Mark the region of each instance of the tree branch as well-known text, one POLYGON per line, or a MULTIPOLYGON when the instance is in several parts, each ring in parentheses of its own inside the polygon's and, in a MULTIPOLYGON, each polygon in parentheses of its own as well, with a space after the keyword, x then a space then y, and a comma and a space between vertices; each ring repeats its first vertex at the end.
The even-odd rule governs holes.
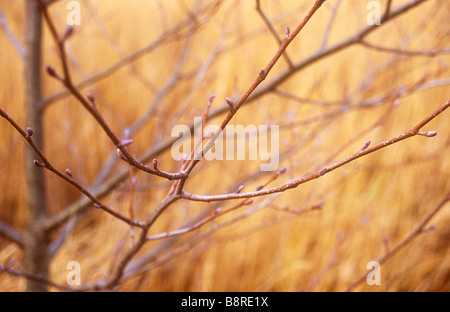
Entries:
MULTIPOLYGON (((409 10, 425 2, 427 0, 414 0, 398 8, 387 18, 381 26, 373 27, 374 26, 366 27, 338 43, 297 63, 293 70, 287 70, 274 79, 265 86, 256 91, 247 99, 246 103, 248 104, 255 101, 262 96, 277 89, 277 87, 287 80, 295 73, 302 70, 319 61, 331 55, 360 42, 359 38, 366 36, 369 33, 382 27, 387 24, 386 22, 405 13, 409 10)), ((50 218, 47 223, 49 228, 57 227, 71 216, 89 207, 90 201, 83 197, 55 216, 50 218)), ((99 199, 104 197, 128 176, 128 168, 123 168, 113 177, 100 185, 91 192, 99 199)), ((147 163, 171 147, 179 138, 171 138, 162 143, 144 152, 138 160, 142 163, 147 163)), ((211 109, 207 119, 212 119, 228 111, 229 107, 225 104, 217 108, 211 109)), ((190 124, 189 129, 192 134, 194 128, 194 124, 190 124)))
MULTIPOLYGON (((1 109, 0 110, 0 116, 7 120, 25 139, 32 148, 40 158, 44 162, 42 163, 34 159, 34 166, 47 169, 55 174, 67 182, 75 186, 78 190, 89 198, 96 208, 99 208, 112 215, 118 219, 130 225, 130 226, 143 227, 142 223, 132 220, 124 216, 103 204, 90 192, 85 188, 76 180, 72 176, 70 170, 66 170, 65 174, 60 171, 54 167, 33 140, 32 136, 35 132, 30 128, 28 128, 27 131, 23 130, 12 118, 1 109)), ((46 219, 42 221, 45 229, 53 228, 48 225, 49 221, 47 217, 46 219)))
POLYGON ((46 22, 49 27, 54 40, 57 45, 63 69, 63 77, 59 76, 52 67, 47 66, 47 71, 49 75, 61 82, 94 118, 117 148, 118 156, 120 157, 131 165, 145 172, 171 180, 179 179, 187 176, 186 172, 171 173, 165 172, 159 169, 147 166, 139 161, 132 155, 128 151, 125 146, 113 132, 97 109, 95 104, 95 100, 92 95, 88 94, 87 97, 91 103, 83 96, 80 93, 72 81, 67 60, 64 43, 68 38, 68 34, 72 33, 71 28, 68 28, 64 36, 60 37, 48 13, 45 5, 43 5, 41 0, 38 0, 43 15, 46 22))
MULTIPOLYGON (((289 31, 275 55, 264 69, 260 71, 257 77, 248 89, 237 102, 232 104, 233 108, 229 110, 228 114, 222 122, 219 129, 215 134, 205 145, 194 159, 190 163, 185 171, 189 175, 202 158, 204 154, 208 152, 214 145, 219 135, 237 112, 242 105, 246 102, 249 97, 262 82, 264 81, 271 70, 283 54, 289 45, 304 27, 325 1, 326 0, 316 0, 316 1, 305 17, 292 33, 289 31)), ((176 194, 181 195, 185 181, 186 182, 187 178, 182 178, 178 184, 176 194)))
MULTIPOLYGON (((282 41, 279 36, 273 25, 266 15, 265 14, 260 4, 260 0, 256 0, 256 9, 259 14, 263 20, 265 24, 279 45, 280 46, 282 45, 282 41)), ((287 53, 284 53, 283 57, 284 57, 289 67, 289 68, 293 68, 293 64, 287 53)))
POLYGON ((395 137, 380 143, 371 147, 367 147, 342 160, 311 174, 301 177, 277 187, 253 192, 235 194, 212 195, 208 196, 196 195, 182 191, 181 197, 189 200, 207 202, 223 200, 237 199, 257 197, 280 192, 283 192, 289 189, 295 188, 302 184, 318 178, 336 169, 361 157, 367 155, 376 151, 414 136, 419 135, 427 137, 432 137, 436 135, 435 131, 421 132, 420 131, 423 127, 450 106, 450 101, 448 101, 411 129, 408 131, 395 137))
POLYGON ((22 249, 24 246, 24 238, 22 233, 18 231, 6 224, 0 221, 0 235, 2 235, 11 241, 15 243, 21 247, 22 249))
MULTIPOLYGON (((169 43, 171 38, 178 40, 182 39, 184 37, 177 35, 189 26, 196 27, 200 27, 202 24, 194 24, 191 18, 188 17, 169 30, 166 31, 153 41, 146 46, 124 57, 114 64, 98 73, 97 73, 75 85, 75 88, 79 90, 83 89, 99 81, 108 77, 125 66, 142 57, 169 43)), ((47 108, 53 103, 71 94, 70 90, 65 90, 50 96, 42 101, 40 105, 41 109, 43 110, 47 108)), ((214 2, 209 4, 197 12, 197 14, 202 14, 214 9, 218 2, 214 2)))
POLYGON ((23 61, 25 58, 25 51, 21 43, 20 42, 9 28, 4 15, 2 11, 0 9, 0 26, 3 30, 13 45, 17 52, 23 61))

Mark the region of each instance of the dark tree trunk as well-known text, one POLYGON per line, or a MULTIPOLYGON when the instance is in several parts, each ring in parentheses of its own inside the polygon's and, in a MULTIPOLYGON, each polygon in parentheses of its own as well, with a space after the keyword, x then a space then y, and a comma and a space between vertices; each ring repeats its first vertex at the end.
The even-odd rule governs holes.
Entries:
MULTIPOLYGON (((40 221, 46 217, 47 213, 47 205, 44 169, 35 167, 32 161, 38 157, 31 148, 25 148, 26 181, 29 213, 27 229, 25 237, 24 254, 24 267, 26 272, 42 276, 43 277, 48 277, 49 266, 48 251, 48 242, 47 235, 40 226, 40 221)), ((27 126, 32 128, 34 132, 33 139, 40 148, 44 148, 43 117, 39 107, 42 99, 41 82, 41 68, 42 19, 40 11, 36 0, 26 0, 25 53, 25 70, 24 74, 25 90, 25 98, 26 118, 27 126)), ((29 280, 27 281, 27 291, 47 291, 47 287, 45 284, 29 280)))

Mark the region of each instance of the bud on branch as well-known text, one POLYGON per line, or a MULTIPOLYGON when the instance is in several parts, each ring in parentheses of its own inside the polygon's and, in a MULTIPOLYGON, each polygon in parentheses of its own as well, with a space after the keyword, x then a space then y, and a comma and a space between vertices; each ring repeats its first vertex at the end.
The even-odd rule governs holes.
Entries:
POLYGON ((227 97, 226 96, 226 101, 229 106, 231 112, 235 111, 234 110, 234 108, 235 104, 233 100, 227 97))
POLYGON ((62 38, 62 41, 66 41, 73 33, 74 31, 74 27, 71 25, 67 27, 65 32, 62 38))
POLYGON ((421 135, 427 137, 433 137, 437 135, 437 131, 429 131, 425 132, 417 132, 418 135, 421 135))
POLYGON ((42 163, 37 160, 34 160, 33 163, 36 167, 46 167, 46 165, 42 163))
POLYGON ((290 29, 288 25, 286 25, 285 31, 286 35, 286 39, 289 39, 290 35, 290 29))

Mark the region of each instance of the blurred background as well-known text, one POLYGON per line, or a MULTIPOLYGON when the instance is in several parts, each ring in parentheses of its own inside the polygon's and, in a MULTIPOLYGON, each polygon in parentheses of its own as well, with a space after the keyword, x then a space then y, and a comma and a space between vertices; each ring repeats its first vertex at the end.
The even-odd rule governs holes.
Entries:
MULTIPOLYGON (((363 157, 317 179, 277 195, 258 198, 197 229, 175 238, 149 241, 130 265, 127 277, 117 290, 124 291, 343 291, 367 271, 366 263, 378 259, 409 235, 450 190, 450 112, 445 111, 422 130, 437 130, 438 136, 431 138, 417 136, 363 157)), ((288 169, 266 186, 273 187, 321 169, 355 153, 369 140, 375 145, 407 131, 450 99, 449 76, 450 2, 443 0, 428 1, 379 27, 364 39, 372 45, 390 50, 355 44, 323 57, 308 66, 296 69, 296 65, 352 37, 367 26, 367 0, 329 0, 319 9, 256 91, 259 95, 244 105, 230 123, 234 125, 280 125, 280 167, 288 169), (291 75, 274 88, 269 88, 274 81, 291 70, 291 75), (447 53, 427 53, 446 49, 447 53)), ((74 83, 86 82, 80 90, 94 94, 98 109, 119 138, 129 133, 134 142, 128 150, 138 157, 172 140, 171 129, 178 124, 191 124, 196 116, 203 116, 209 95, 216 94, 208 124, 219 125, 226 115, 220 112, 226 97, 238 100, 277 51, 279 44, 256 9, 256 1, 144 0, 79 1, 81 8, 81 22, 66 45, 74 83)), ((127 164, 116 159, 114 146, 92 117, 55 79, 43 74, 45 153, 54 166, 63 171, 68 167, 79 182, 92 190, 127 170, 127 164)), ((68 261, 80 262, 82 286, 109 275, 136 235, 129 227, 101 211, 91 207, 71 222, 71 227, 63 227, 51 235, 55 238, 68 229, 64 243, 53 257, 50 268, 51 280, 66 286, 67 266, 68 261)), ((417 237, 381 266, 381 286, 370 286, 365 281, 356 287, 356 291, 450 291, 450 210, 448 204, 429 223, 435 227, 417 237)), ((23 40, 25 18, 24 1, 0 0, 3 24, 0 34, 0 106, 25 129, 23 63, 19 45, 23 40), (19 43, 13 44, 11 33, 19 43)), ((25 229, 28 215, 24 173, 24 150, 30 146, 3 118, 0 125, 0 220, 19 230, 25 229)), ((235 192, 242 184, 246 193, 273 179, 275 172, 260 172, 260 159, 256 161, 227 160, 201 161, 184 187, 187 192, 203 195, 235 192)), ((131 198, 136 219, 145 220, 169 191, 171 182, 140 172, 133 172, 137 185, 132 193, 127 175, 101 201, 123 214, 128 214, 131 198)), ((180 200, 170 206, 150 230, 149 236, 185 227, 218 208, 225 209, 238 205, 239 201, 202 203, 180 200)), ((293 31, 315 1, 261 0, 260 7, 280 38, 284 38, 287 24, 293 31)), ((83 197, 74 187, 47 171, 46 178, 50 215, 56 215, 83 197)), ((60 58, 48 27, 44 25, 43 65, 50 64, 61 74, 60 58)), ((19 271, 23 255, 19 247, 0 236, 0 263, 11 261, 19 271)), ((68 1, 60 0, 51 5, 49 12, 61 34, 67 27, 68 1)), ((182 163, 171 158, 170 145, 155 156, 161 169, 172 172, 178 171, 182 163)), ((0 291, 21 291, 25 289, 25 279, 1 273, 0 291)), ((411 1, 392 1, 393 10, 411 1)), ((386 1, 380 1, 381 8, 385 9, 386 1)))

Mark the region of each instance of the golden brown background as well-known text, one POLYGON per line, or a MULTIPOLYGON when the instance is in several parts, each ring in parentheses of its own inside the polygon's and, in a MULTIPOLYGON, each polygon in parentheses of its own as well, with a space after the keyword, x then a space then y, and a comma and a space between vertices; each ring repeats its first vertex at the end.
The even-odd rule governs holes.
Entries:
MULTIPOLYGON (((165 252, 161 253, 161 262, 142 274, 123 283, 117 290, 167 291, 341 291, 367 271, 366 264, 381 257, 385 251, 384 237, 391 248, 406 237, 439 202, 450 188, 450 112, 445 112, 424 128, 439 132, 435 138, 414 137, 362 158, 318 179, 283 193, 264 208, 231 225, 221 227, 194 245, 189 246, 190 238, 211 228, 212 223, 180 238, 169 260, 164 261, 165 252), (298 215, 290 212, 309 208, 323 200, 322 209, 298 215), (289 211, 280 211, 275 208, 288 207, 289 211), (179 248, 187 249, 178 255, 179 248)), ((449 82, 405 96, 380 125, 372 128, 350 144, 344 145, 383 116, 392 100, 367 108, 358 107, 359 102, 384 94, 393 94, 401 85, 410 86, 428 74, 427 82, 449 77, 449 56, 397 56, 356 45, 318 62, 293 76, 279 88, 299 97, 328 101, 341 100, 349 93, 351 109, 325 119, 325 114, 333 112, 343 103, 324 106, 298 102, 272 93, 244 106, 231 124, 280 124, 280 152, 286 154, 279 166, 287 166, 287 173, 273 182, 274 186, 318 169, 354 153, 369 139, 374 144, 405 132, 450 98, 449 82), (363 92, 357 90, 372 73, 373 78, 363 92), (317 116, 316 120, 295 124, 317 116)), ((277 51, 278 45, 255 10, 255 1, 225 0, 198 21, 201 25, 187 43, 185 36, 170 36, 165 44, 104 79, 84 89, 95 94, 100 111, 116 133, 120 133, 146 112, 157 92, 170 77, 181 54, 187 53, 182 72, 194 72, 196 76, 180 80, 158 105, 154 116, 135 136, 130 151, 136 155, 169 139, 173 124, 188 124, 203 113, 209 94, 217 94, 212 108, 223 105, 225 97, 239 98, 277 51), (214 51, 219 51, 201 78, 196 71, 214 51)), ((199 1, 81 0, 81 21, 68 45, 74 81, 78 82, 112 65, 125 56, 153 41, 205 3, 199 1)), ((60 171, 68 167, 83 184, 91 186, 114 148, 90 115, 72 97, 66 97, 45 108, 46 155, 60 171)), ((381 267, 381 286, 370 286, 363 282, 356 291, 450 291, 450 211, 448 205, 430 222, 437 228, 420 235, 381 267)), ((82 284, 90 283, 108 273, 119 253, 117 243, 129 240, 129 228, 100 211, 92 209, 87 212, 52 261, 51 276, 55 282, 65 285, 68 261, 80 261, 82 284)), ((367 40, 378 45, 420 51, 448 48, 450 41, 450 3, 445 0, 433 0, 419 6, 372 33, 367 40)), ((24 229, 27 218, 23 155, 25 142, 6 121, 0 120, 0 219, 18 229, 24 229)), ((197 167, 186 186, 187 191, 199 194, 221 194, 239 186, 239 181, 259 171, 259 162, 231 161, 206 161, 197 167)), ((4 32, 0 32, 0 106, 24 128, 23 81, 23 63, 4 32)), ((327 1, 286 51, 295 64, 318 50, 336 1, 327 1)), ((328 47, 366 26, 367 1, 343 0, 329 35, 328 47)), ((134 205, 137 218, 145 219, 166 193, 170 184, 159 178, 138 173, 134 205)), ((294 29, 314 1, 262 1, 263 9, 283 37, 285 24, 294 29)), ((154 234, 179 228, 186 220, 214 204, 179 201, 170 207, 149 233, 154 234)), ((46 173, 51 214, 56 213, 80 197, 77 191, 54 175, 46 173)), ((24 20, 23 1, 1 0, 0 7, 12 32, 22 39, 24 20)), ((126 214, 129 195, 126 182, 102 201, 126 214)), ((12 259, 20 269, 21 250, 1 237, 0 242, 0 263, 12 259)), ((60 70, 58 52, 45 26, 44 62, 60 70)), ((24 291, 25 280, 2 273, 0 277, 0 291, 24 291)), ((61 33, 66 26, 66 0, 51 6, 50 13, 61 33)), ((159 165, 167 171, 177 171, 180 164, 172 160, 169 151, 158 157, 159 165)), ((220 225, 271 198, 267 196, 216 221, 220 225)), ((64 89, 59 83, 45 75, 44 95, 49 96, 64 89)), ((261 87, 288 68, 282 57, 261 87)), ((250 191, 269 178, 270 173, 245 184, 250 191)), ((140 256, 158 245, 160 241, 147 244, 140 256)), ((209 122, 219 125, 223 115, 209 122)), ((409 1, 394 1, 394 8, 409 1)))

